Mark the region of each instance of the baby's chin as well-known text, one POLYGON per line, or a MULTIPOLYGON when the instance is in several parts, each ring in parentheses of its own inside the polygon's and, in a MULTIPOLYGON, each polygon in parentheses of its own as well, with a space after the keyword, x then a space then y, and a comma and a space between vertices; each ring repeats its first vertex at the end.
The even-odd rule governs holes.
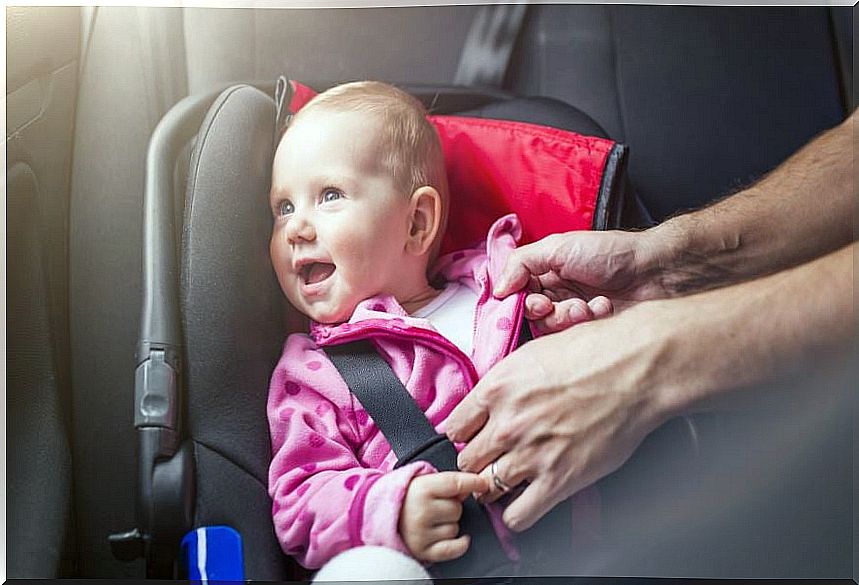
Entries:
POLYGON ((342 323, 348 321, 358 303, 350 303, 343 306, 305 306, 305 310, 301 311, 314 321, 321 324, 332 325, 342 323))

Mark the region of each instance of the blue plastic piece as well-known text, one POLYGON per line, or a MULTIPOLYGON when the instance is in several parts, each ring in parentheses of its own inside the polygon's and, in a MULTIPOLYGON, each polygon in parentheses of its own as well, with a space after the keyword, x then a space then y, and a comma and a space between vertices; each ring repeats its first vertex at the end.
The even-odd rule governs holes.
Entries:
POLYGON ((236 530, 227 526, 209 526, 195 529, 186 534, 181 543, 182 562, 187 569, 187 580, 205 583, 211 581, 244 581, 243 554, 241 536, 236 530))

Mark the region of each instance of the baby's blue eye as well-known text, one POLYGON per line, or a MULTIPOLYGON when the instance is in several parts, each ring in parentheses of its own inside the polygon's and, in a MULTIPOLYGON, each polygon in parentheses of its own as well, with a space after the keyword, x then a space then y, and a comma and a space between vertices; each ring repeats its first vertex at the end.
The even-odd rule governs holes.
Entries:
POLYGON ((278 216, 282 216, 292 214, 295 210, 292 202, 288 200, 281 200, 277 205, 277 212, 278 216))
POLYGON ((336 189, 327 189, 323 192, 322 201, 325 202, 329 202, 337 200, 342 197, 342 192, 336 189))

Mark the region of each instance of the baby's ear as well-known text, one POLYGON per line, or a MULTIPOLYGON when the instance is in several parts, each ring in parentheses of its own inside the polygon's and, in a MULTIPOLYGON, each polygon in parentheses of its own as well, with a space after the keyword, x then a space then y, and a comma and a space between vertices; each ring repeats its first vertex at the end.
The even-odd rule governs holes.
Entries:
POLYGON ((422 186, 415 190, 411 196, 410 203, 411 223, 406 248, 411 253, 419 256, 428 252, 439 234, 442 212, 442 205, 441 196, 435 188, 428 186, 422 186))

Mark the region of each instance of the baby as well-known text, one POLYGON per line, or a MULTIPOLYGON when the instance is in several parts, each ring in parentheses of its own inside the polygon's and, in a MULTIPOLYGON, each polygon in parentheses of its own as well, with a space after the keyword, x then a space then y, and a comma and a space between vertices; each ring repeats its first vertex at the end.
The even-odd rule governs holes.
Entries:
MULTIPOLYGON (((295 116, 277 148, 272 170, 271 208, 275 220, 269 250, 280 285, 292 305, 311 319, 310 334, 291 334, 272 377, 267 409, 274 455, 268 476, 275 530, 283 550, 308 568, 318 568, 342 550, 364 545, 378 545, 405 552, 426 563, 460 558, 470 545, 468 535, 458 536, 461 502, 472 493, 485 493, 491 486, 484 475, 436 471, 428 462, 416 461, 395 469, 397 460, 388 443, 321 349, 359 339, 370 339, 438 431, 443 433, 446 418, 484 373, 517 346, 525 293, 495 300, 490 289, 522 231, 514 215, 498 219, 481 245, 437 258, 448 209, 448 188, 440 142, 419 101, 397 89, 375 81, 340 85, 315 97, 295 116)), ((501 523, 495 525, 503 544, 510 541, 501 523)), ((515 549, 504 547, 515 559, 515 549)))

